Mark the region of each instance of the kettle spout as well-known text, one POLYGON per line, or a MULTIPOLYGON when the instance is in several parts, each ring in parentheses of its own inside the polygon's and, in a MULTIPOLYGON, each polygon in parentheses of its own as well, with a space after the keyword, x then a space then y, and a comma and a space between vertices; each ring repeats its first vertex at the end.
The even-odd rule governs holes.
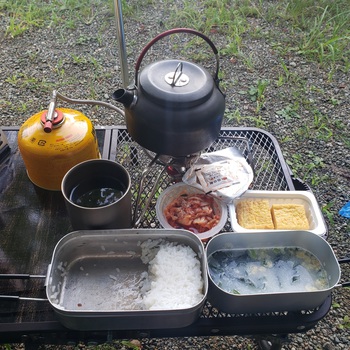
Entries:
POLYGON ((132 91, 124 89, 118 89, 113 93, 112 98, 116 101, 122 103, 125 107, 129 107, 133 101, 134 97, 134 93, 132 91))

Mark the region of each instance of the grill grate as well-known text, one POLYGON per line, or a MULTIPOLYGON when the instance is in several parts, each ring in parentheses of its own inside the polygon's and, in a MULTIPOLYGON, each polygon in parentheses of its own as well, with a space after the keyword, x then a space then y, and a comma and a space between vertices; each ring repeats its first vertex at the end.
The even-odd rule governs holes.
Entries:
MULTIPOLYGON (((239 149, 252 167, 254 171, 254 180, 250 189, 257 190, 267 190, 286 191, 294 189, 289 170, 284 160, 277 142, 272 135, 259 129, 238 128, 236 129, 222 128, 219 138, 209 147, 202 152, 210 152, 220 150, 229 147, 235 147, 239 149)), ((140 179, 144 170, 148 167, 155 154, 145 150, 132 140, 125 127, 119 127, 112 130, 111 144, 109 158, 118 161, 129 171, 132 181, 133 202, 135 203, 140 179)), ((142 228, 159 228, 160 226, 156 216, 155 206, 158 195, 165 189, 174 182, 173 178, 163 171, 164 165, 155 163, 151 168, 146 180, 143 185, 144 189, 141 195, 139 212, 145 206, 148 198, 159 175, 160 176, 155 194, 139 226, 142 228)), ((256 315, 246 315, 226 314, 215 308, 207 301, 201 314, 201 318, 231 318, 260 316, 284 316, 288 314, 287 312, 274 312, 256 315)), ((232 231, 229 220, 228 221, 221 232, 228 232, 232 231)), ((311 314, 317 311, 317 309, 301 312, 311 314)))
MULTIPOLYGON (((287 166, 284 161, 277 143, 271 135, 259 129, 253 129, 241 128, 233 129, 223 128, 218 139, 208 148, 203 152, 209 152, 231 147, 235 147, 239 149, 253 168, 255 173, 254 180, 250 189, 259 190, 290 190, 294 189, 287 166)), ((123 165, 129 172, 132 179, 132 186, 133 200, 135 203, 140 180, 143 171, 150 163, 154 155, 152 152, 146 151, 132 139, 125 128, 121 127, 117 129, 113 129, 112 140, 109 158, 117 161, 123 165)), ((155 210, 156 200, 160 192, 169 186, 174 180, 165 171, 160 176, 155 194, 151 201, 148 209, 139 226, 145 228, 153 227, 156 228, 160 227, 157 219, 155 210)), ((158 176, 165 167, 160 164, 154 164, 151 169, 144 184, 144 189, 139 203, 137 216, 145 205, 149 194, 152 190, 158 176)), ((231 231, 229 222, 222 231, 231 231)))
POLYGON ((283 311, 269 312, 254 314, 231 314, 222 312, 216 308, 211 305, 208 301, 206 301, 200 317, 205 318, 229 318, 227 317, 238 319, 236 318, 249 317, 281 317, 286 316, 289 314, 293 314, 300 313, 300 315, 311 315, 319 310, 320 306, 312 310, 302 310, 298 312, 292 311, 294 312, 283 311))

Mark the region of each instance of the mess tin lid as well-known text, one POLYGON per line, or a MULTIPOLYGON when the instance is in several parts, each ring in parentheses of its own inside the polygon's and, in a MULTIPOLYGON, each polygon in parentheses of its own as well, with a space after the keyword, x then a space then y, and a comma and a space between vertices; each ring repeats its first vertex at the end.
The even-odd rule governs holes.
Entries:
POLYGON ((162 60, 146 66, 140 75, 139 87, 145 97, 151 100, 155 103, 171 108, 181 109, 196 106, 205 102, 211 97, 215 85, 214 80, 207 70, 200 66, 187 61, 175 60, 162 60))

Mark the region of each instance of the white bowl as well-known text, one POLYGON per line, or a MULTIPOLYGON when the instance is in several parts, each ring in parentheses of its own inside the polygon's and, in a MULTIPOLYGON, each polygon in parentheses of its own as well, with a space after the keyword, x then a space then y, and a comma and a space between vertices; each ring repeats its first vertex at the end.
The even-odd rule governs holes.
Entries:
MULTIPOLYGON (((156 207, 156 214, 158 219, 160 223, 163 228, 169 228, 173 229, 173 227, 169 224, 164 215, 164 209, 174 200, 182 194, 195 194, 197 193, 204 194, 204 192, 194 187, 181 182, 173 185, 169 187, 160 194, 157 200, 156 207)), ((226 204, 222 202, 218 199, 214 198, 215 207, 214 211, 220 215, 220 219, 218 224, 211 229, 202 233, 195 233, 201 240, 205 240, 211 237, 220 232, 225 225, 227 221, 227 208, 226 204)))

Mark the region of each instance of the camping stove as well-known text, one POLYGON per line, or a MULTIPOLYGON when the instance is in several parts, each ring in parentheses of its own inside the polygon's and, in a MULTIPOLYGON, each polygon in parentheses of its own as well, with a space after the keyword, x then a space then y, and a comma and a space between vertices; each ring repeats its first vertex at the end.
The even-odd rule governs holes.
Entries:
POLYGON ((165 166, 165 169, 168 174, 173 180, 175 182, 181 181, 182 177, 185 173, 197 160, 200 156, 200 152, 193 154, 180 157, 167 156, 163 155, 158 156, 151 153, 148 150, 144 149, 144 151, 148 156, 152 160, 157 157, 158 158, 154 161, 158 164, 165 166))
POLYGON ((164 155, 159 155, 149 151, 143 147, 143 150, 150 159, 150 163, 143 170, 139 183, 133 218, 133 226, 138 227, 150 205, 151 201, 154 197, 159 185, 160 180, 166 171, 167 174, 174 183, 182 181, 182 177, 186 172, 196 161, 199 157, 201 153, 198 153, 180 157, 175 157, 164 155), (141 198, 142 194, 144 194, 144 184, 147 177, 155 165, 159 165, 162 167, 156 178, 146 201, 142 209, 140 209, 141 198), (137 217, 139 210, 141 214, 137 217))
POLYGON ((236 147, 242 150, 246 158, 254 173, 255 173, 251 142, 245 137, 241 136, 219 136, 215 142, 209 147, 199 152, 185 156, 180 157, 161 155, 156 154, 142 147, 143 152, 147 155, 150 160, 149 164, 144 169, 140 178, 137 194, 137 196, 133 218, 133 223, 134 227, 138 227, 151 203, 155 196, 157 190, 161 187, 160 181, 167 175, 171 183, 181 182, 183 177, 187 170, 193 166, 202 154, 204 152, 210 152, 229 147, 236 147), (153 168, 157 165, 162 167, 155 178, 152 186, 145 201, 140 198, 146 194, 145 187, 145 180, 153 172, 153 168), (139 218, 136 217, 140 211, 139 218))

